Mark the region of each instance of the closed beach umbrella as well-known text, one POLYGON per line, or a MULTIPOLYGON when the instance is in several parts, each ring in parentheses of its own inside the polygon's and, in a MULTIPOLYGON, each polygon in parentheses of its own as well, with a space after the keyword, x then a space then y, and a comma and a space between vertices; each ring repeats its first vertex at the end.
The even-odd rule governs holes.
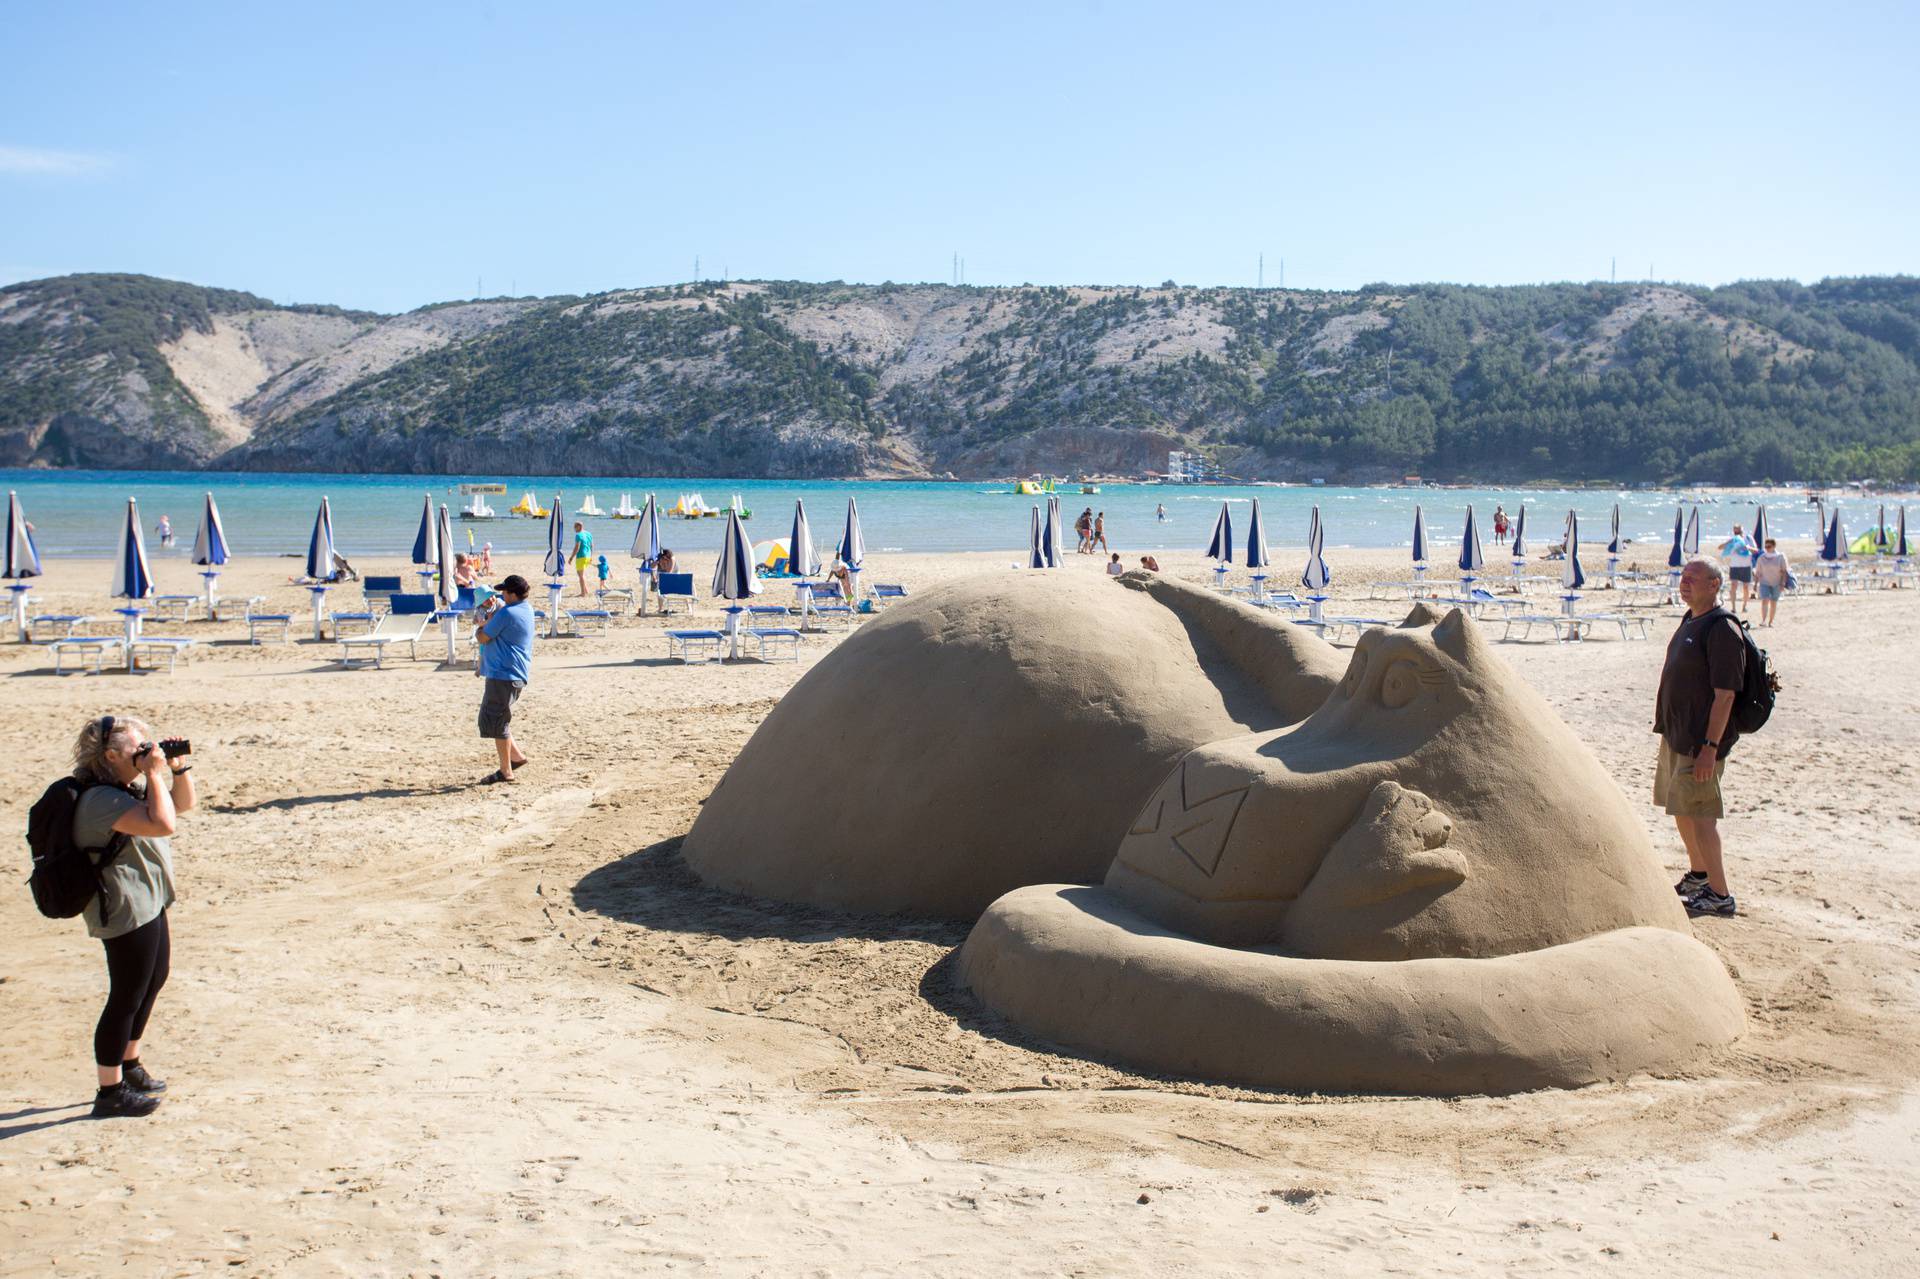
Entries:
MULTIPOLYGON (((118 544, 111 596, 136 602, 153 595, 154 586, 135 500, 130 497, 127 502, 126 513, 118 544)), ((131 647, 139 632, 139 614, 137 604, 122 611, 125 618, 129 669, 132 663, 131 647)))
POLYGON ((1562 584, 1569 591, 1577 591, 1583 587, 1586 579, 1578 554, 1578 526, 1577 513, 1570 509, 1567 520, 1565 547, 1565 558, 1562 571, 1562 584))
POLYGON ((1484 556, 1473 507, 1469 505, 1466 511, 1466 518, 1457 565, 1464 575, 1477 574, 1484 565, 1484 556))
POLYGON ((42 575, 43 570, 37 548, 27 526, 23 508, 15 492, 9 491, 4 536, 5 542, 0 562, 0 579, 14 580, 42 575))
POLYGON ((332 582, 338 575, 333 563, 336 551, 328 498, 323 495, 318 509, 306 559, 305 573, 308 578, 322 582, 332 582))
POLYGON ((818 572, 820 567, 812 542, 809 523, 804 508, 803 501, 797 499, 788 546, 788 573, 807 578, 818 572))
POLYGON ((1682 549, 1686 556, 1696 556, 1700 554, 1700 512, 1697 505, 1689 514, 1686 522, 1682 549))
POLYGON ((1890 544, 1886 521, 1884 502, 1878 507, 1878 519, 1875 542, 1876 551, 1884 555, 1889 550, 1890 544))
POLYGON ((1617 556, 1621 553, 1620 522, 1620 508, 1617 502, 1612 507, 1610 533, 1610 539, 1606 552, 1611 556, 1617 556))
POLYGON ((864 560, 864 541, 856 499, 849 497, 846 518, 841 539, 837 547, 837 553, 851 571, 859 572, 864 560))
POLYGON ((1686 556, 1684 548, 1684 511, 1677 506, 1674 525, 1673 542, 1670 550, 1668 564, 1670 569, 1677 570, 1683 566, 1686 556))
POLYGON ((1027 568, 1038 569, 1047 567, 1043 542, 1043 522, 1041 508, 1035 504, 1031 509, 1030 547, 1027 568))
POLYGON ((1904 559, 1909 557, 1906 527, 1906 521, 1904 503, 1898 509, 1897 534, 1893 552, 1897 557, 1904 559))
POLYGON ((1060 549, 1062 536, 1059 501, 1058 496, 1050 496, 1047 501, 1042 544, 1044 566, 1048 568, 1057 568, 1061 566, 1060 549))
POLYGON ((1768 535, 1768 522, 1764 503, 1756 506, 1752 529, 1752 539, 1755 545, 1763 549, 1768 535))
POLYGON ((411 552, 411 562, 423 570, 436 564, 437 550, 437 528, 432 497, 430 493, 425 496, 421 518, 411 552))
POLYGON ((213 614, 217 601, 216 589, 221 567, 230 559, 231 555, 215 500, 211 492, 206 492, 203 507, 192 550, 191 562, 204 567, 202 574, 206 587, 206 597, 209 615, 213 614))
POLYGON ((1819 555, 1820 560, 1836 564, 1851 557, 1844 532, 1840 507, 1836 505, 1826 532, 1819 555))
MULTIPOLYGON (((455 581, 455 547, 448 508, 442 503, 435 526, 432 541, 431 562, 438 574, 434 597, 442 608, 450 607, 459 591, 455 581)), ((449 661, 452 652, 450 640, 449 661)))
POLYGON ((1301 577, 1302 584, 1312 591, 1324 591, 1330 583, 1330 571, 1324 559, 1324 533, 1318 505, 1312 508, 1308 538, 1308 558, 1301 577))
POLYGON ((549 510, 545 557, 543 561, 543 570, 549 578, 564 578, 566 566, 565 520, 559 494, 556 494, 549 510))
POLYGON ((1423 566, 1427 558, 1426 530, 1421 506, 1416 505, 1412 544, 1412 559, 1415 564, 1423 566))
POLYGON ((1524 559, 1525 553, 1525 530, 1527 509, 1523 502, 1518 508, 1514 523, 1510 554, 1514 560, 1524 559))
POLYGON ((1815 498, 1814 503, 1816 511, 1816 536, 1824 537, 1828 521, 1825 510, 1823 499, 1815 498))
MULTIPOLYGON (((760 583, 755 573, 751 548, 737 511, 729 509, 726 528, 712 583, 712 595, 731 601, 747 599, 760 591, 760 583)), ((738 605, 728 609, 727 629, 730 639, 730 656, 738 657, 738 605)))
POLYGON ((35 543, 27 528, 24 513, 16 493, 9 491, 4 529, 0 529, 0 537, 4 537, 4 547, 0 549, 0 579, 14 581, 17 585, 9 588, 12 595, 15 622, 22 643, 30 637, 26 615, 27 589, 17 584, 22 579, 41 575, 42 567, 35 543))
POLYGON ((1206 556, 1215 560, 1223 567, 1233 561, 1233 535, 1229 505, 1224 502, 1214 525, 1206 556))
POLYGON ((1265 534, 1259 498, 1252 500, 1249 524, 1246 563, 1250 569, 1266 568, 1270 563, 1270 555, 1265 534))
POLYGON ((647 607, 649 589, 652 583, 653 570, 661 551, 658 509, 654 493, 649 493, 637 521, 635 535, 629 550, 630 557, 640 560, 640 576, 641 595, 639 612, 645 614, 647 607))

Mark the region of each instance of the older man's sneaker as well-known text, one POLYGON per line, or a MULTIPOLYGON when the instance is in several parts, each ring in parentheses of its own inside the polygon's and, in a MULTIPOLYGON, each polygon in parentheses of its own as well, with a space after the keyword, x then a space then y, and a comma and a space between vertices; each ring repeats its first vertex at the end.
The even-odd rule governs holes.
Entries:
POLYGON ((123 1082, 97 1090, 92 1112, 92 1118, 143 1117, 152 1114, 161 1104, 160 1098, 136 1091, 123 1082))
POLYGON ((165 1092, 167 1087, 165 1081, 153 1077, 137 1059, 123 1064, 122 1075, 125 1084, 136 1091, 145 1094, 155 1094, 165 1092))
POLYGON ((1684 906, 1690 914, 1732 916, 1737 914, 1736 901, 1732 894, 1723 895, 1716 893, 1709 887, 1704 887, 1685 899, 1684 906))
POLYGON ((1708 887, 1708 876, 1703 872, 1688 871, 1674 886, 1674 890, 1678 896, 1684 899, 1692 896, 1700 890, 1708 887))

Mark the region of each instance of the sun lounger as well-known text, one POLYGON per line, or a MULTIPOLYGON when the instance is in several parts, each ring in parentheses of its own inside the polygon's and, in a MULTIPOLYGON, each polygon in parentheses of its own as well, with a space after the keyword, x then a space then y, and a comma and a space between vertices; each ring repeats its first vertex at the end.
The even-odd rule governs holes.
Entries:
POLYGON ((363 596, 369 613, 376 618, 390 609, 392 595, 403 593, 404 587, 400 576, 368 575, 362 579, 363 596))
POLYGON ((607 634, 612 614, 604 609, 576 609, 565 611, 574 633, 580 635, 602 635, 607 634))
POLYGON ((228 620, 236 610, 243 618, 266 602, 266 597, 262 595, 244 596, 222 596, 216 599, 212 612, 212 618, 216 621, 228 620))
POLYGON ((1590 623, 1606 623, 1618 625, 1623 640, 1639 639, 1646 640, 1650 638, 1650 618, 1646 615, 1631 615, 1615 613, 1584 613, 1579 615, 1584 620, 1590 623))
POLYGON ((601 588, 596 593, 600 606, 611 611, 617 605, 622 613, 633 610, 635 603, 635 592, 628 588, 601 588))
POLYGON ((746 610, 748 623, 759 620, 776 624, 783 624, 790 614, 786 606, 779 605, 749 605, 746 610))
POLYGON ((128 648, 129 668, 138 670, 144 659, 149 669, 158 670, 160 661, 164 661, 167 673, 172 674, 177 660, 197 643, 196 639, 181 637, 152 637, 143 635, 128 648))
POLYGON ((417 659, 417 643, 423 637, 426 626, 431 619, 431 612, 408 613, 394 612, 380 619, 371 633, 341 638, 337 641, 341 647, 340 666, 347 667, 370 660, 377 669, 383 666, 384 654, 389 645, 404 643, 408 645, 410 659, 417 659))
POLYGON ((330 616, 335 638, 343 638, 350 635, 364 635, 372 632, 378 619, 378 614, 373 611, 353 611, 351 612, 332 612, 330 616))
POLYGON ((170 594, 156 597, 153 601, 152 620, 186 622, 191 621, 195 610, 204 603, 202 596, 170 594))
POLYGON ((1555 639, 1562 642, 1582 640, 1586 635, 1594 615, 1574 614, 1530 614, 1510 613, 1502 619, 1506 625, 1501 637, 1503 641, 1517 638, 1523 640, 1529 639, 1535 627, 1545 626, 1551 631, 1555 639), (1522 628, 1520 636, 1516 637, 1513 632, 1516 626, 1522 628))
POLYGON ((875 601, 877 607, 884 607, 887 602, 894 600, 907 598, 908 594, 906 587, 900 584, 886 584, 874 583, 871 588, 871 594, 875 601))
POLYGON ((249 610, 246 615, 250 644, 257 645, 262 642, 260 636, 263 631, 271 632, 277 629, 279 641, 286 642, 290 636, 291 615, 284 613, 260 613, 249 610))
POLYGON ((694 597, 693 575, 689 573, 659 574, 658 597, 662 614, 670 611, 676 601, 683 603, 688 614, 692 612, 694 597))
POLYGON ((1322 619, 1322 636, 1330 641, 1336 639, 1347 630, 1351 630, 1356 641, 1364 630, 1375 627, 1392 627, 1397 623, 1384 619, 1349 616, 1327 616, 1322 619))
POLYGON ((695 661, 717 661, 721 659, 727 640, 725 633, 717 630, 693 629, 668 630, 670 660, 676 657, 684 663, 691 663, 695 661))
POLYGON ((762 661, 775 660, 769 656, 769 644, 777 651, 784 648, 787 660, 798 662, 800 633, 797 629, 785 627, 748 628, 745 633, 753 637, 758 643, 758 656, 762 661))
POLYGON ((549 637, 565 635, 570 637, 580 634, 571 619, 571 612, 563 608, 559 610, 558 615, 564 625, 557 625, 551 628, 546 627, 549 615, 545 609, 535 608, 533 614, 536 624, 536 633, 549 637))
POLYGON ((55 660, 54 671, 56 675, 75 673, 64 666, 65 659, 70 656, 78 662, 77 671, 84 673, 89 661, 95 674, 102 673, 104 659, 110 654, 118 653, 123 647, 124 641, 120 636, 70 636, 52 641, 47 647, 53 651, 55 660))
POLYGON ((810 610, 812 615, 827 620, 838 621, 843 629, 852 629, 854 610, 852 606, 845 604, 815 604, 810 610))
POLYGON ((71 637, 77 629, 93 622, 91 615, 41 614, 29 618, 29 640, 36 643, 58 638, 71 637))

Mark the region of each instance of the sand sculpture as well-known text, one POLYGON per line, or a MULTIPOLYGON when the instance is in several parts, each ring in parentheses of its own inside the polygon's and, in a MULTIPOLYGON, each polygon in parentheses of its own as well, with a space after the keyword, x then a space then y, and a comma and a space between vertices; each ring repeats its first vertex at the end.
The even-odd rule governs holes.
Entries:
POLYGON ((1346 665, 1340 653, 1303 629, 1188 584, 1142 573, 1115 582, 1079 574, 1020 574, 978 576, 889 608, 817 663, 774 708, 709 798, 683 845, 684 857, 703 880, 734 891, 855 910, 975 919, 997 897, 1024 884, 1099 880, 1127 829, 1134 802, 1196 745, 1299 722, 1324 701, 1346 665))
POLYGON ((961 952, 961 977, 985 1003, 1035 1034, 1143 1069, 1282 1089, 1453 1094, 1573 1086, 1675 1064, 1736 1038, 1743 1026, 1741 1002, 1719 960, 1694 938, 1635 815, 1591 753, 1457 611, 1440 620, 1419 606, 1400 629, 1367 632, 1326 702, 1297 725, 1197 746, 1135 800, 1115 797, 1132 817, 1100 886, 1042 885, 1012 891, 984 912, 961 952))

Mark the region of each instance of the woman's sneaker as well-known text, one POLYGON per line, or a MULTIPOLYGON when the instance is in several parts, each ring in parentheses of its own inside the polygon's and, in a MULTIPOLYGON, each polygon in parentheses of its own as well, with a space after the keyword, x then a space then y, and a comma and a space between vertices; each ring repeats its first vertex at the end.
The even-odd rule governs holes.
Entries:
POLYGON ((123 1082, 137 1092, 145 1094, 155 1094, 165 1092, 167 1087, 165 1081, 155 1078, 137 1060, 123 1065, 123 1082))
POLYGON ((1674 886, 1674 892, 1683 899, 1689 898, 1708 886, 1708 876, 1703 872, 1688 871, 1674 886))
POLYGON ((1733 916, 1737 914, 1736 901, 1732 894, 1723 895, 1716 893, 1709 887, 1703 887, 1685 900, 1684 905, 1690 914, 1707 914, 1725 916, 1733 916))
POLYGON ((159 1097, 140 1093, 123 1082, 97 1091, 92 1111, 92 1118, 143 1117, 151 1114, 162 1104, 159 1097))

